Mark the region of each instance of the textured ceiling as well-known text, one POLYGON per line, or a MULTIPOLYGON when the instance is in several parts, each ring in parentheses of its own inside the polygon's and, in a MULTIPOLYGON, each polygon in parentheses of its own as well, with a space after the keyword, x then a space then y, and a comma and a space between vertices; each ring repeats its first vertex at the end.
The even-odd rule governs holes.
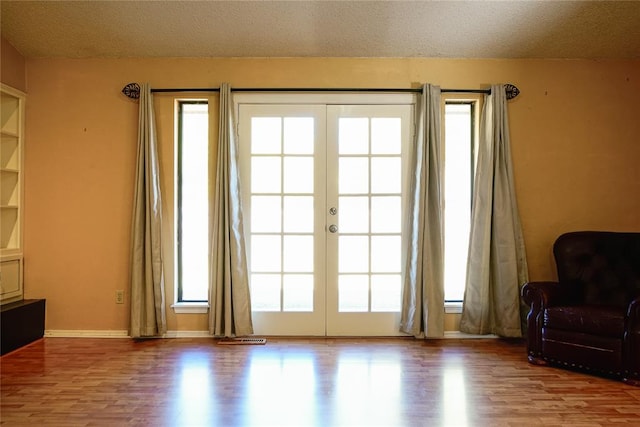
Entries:
POLYGON ((282 57, 301 56, 330 57, 438 57, 461 58, 640 58, 640 1, 331 1, 26 1, 0 0, 1 35, 26 57, 282 57))

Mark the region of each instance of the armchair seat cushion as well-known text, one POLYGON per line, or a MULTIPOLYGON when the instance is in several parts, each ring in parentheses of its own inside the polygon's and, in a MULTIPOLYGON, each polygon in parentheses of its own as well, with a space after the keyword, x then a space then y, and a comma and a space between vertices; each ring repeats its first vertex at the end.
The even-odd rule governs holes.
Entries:
POLYGON ((614 306, 580 305, 582 306, 560 306, 550 307, 544 310, 544 328, 553 329, 583 333, 587 333, 593 335, 622 339, 624 334, 625 320, 624 322, 626 309, 614 306))

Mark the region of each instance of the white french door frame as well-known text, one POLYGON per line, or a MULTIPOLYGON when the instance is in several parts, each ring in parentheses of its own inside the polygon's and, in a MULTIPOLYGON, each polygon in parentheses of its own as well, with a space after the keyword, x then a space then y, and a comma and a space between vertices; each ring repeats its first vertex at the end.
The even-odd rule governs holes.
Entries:
MULTIPOLYGON (((328 211, 328 191, 325 185, 335 185, 331 177, 326 177, 326 167, 328 160, 325 155, 332 147, 320 146, 316 143, 315 155, 317 165, 323 165, 314 169, 314 178, 316 182, 314 212, 314 246, 315 256, 314 283, 314 312, 271 312, 253 311, 253 318, 255 334, 272 335, 292 335, 323 336, 354 335, 362 336, 371 335, 402 335, 394 324, 385 329, 383 333, 370 331, 368 321, 358 313, 344 313, 335 320, 329 321, 330 311, 337 312, 337 283, 330 287, 328 273, 336 274, 336 261, 330 259, 332 251, 337 250, 337 235, 331 236, 328 230, 330 218, 328 211), (342 328, 341 322, 357 326, 354 328, 342 328)), ((368 94, 364 93, 350 94, 315 93, 311 94, 297 93, 237 93, 233 98, 235 115, 240 120, 240 107, 261 106, 274 106, 273 116, 278 116, 278 106, 297 106, 311 114, 317 108, 327 111, 330 105, 396 105, 411 106, 411 123, 408 149, 411 150, 414 130, 416 95, 395 93, 383 94, 368 94)), ((337 144, 326 132, 333 127, 327 125, 326 118, 317 124, 321 129, 317 129, 321 144, 337 144)), ((247 173, 249 164, 244 164, 241 155, 241 184, 245 193, 250 182, 250 177, 247 173)), ((245 209, 245 225, 250 221, 250 203, 243 202, 245 209)), ((408 162, 403 161, 403 180, 407 175, 408 162)), ((248 242, 250 241, 249 226, 244 226, 248 242)), ((246 124, 239 122, 238 135, 246 124)), ((402 157, 410 158, 410 151, 402 157)), ((405 194, 403 205, 407 203, 405 194)), ((330 196, 337 197, 337 193, 330 196)))

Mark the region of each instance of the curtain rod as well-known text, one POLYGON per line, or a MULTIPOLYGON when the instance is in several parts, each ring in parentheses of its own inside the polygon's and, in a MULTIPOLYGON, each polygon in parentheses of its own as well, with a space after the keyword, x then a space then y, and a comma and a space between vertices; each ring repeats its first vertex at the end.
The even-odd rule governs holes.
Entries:
MULTIPOLYGON (((360 92, 379 93, 383 92, 408 93, 419 93, 423 90, 420 88, 232 88, 231 92, 332 92, 360 92)), ((220 88, 152 88, 151 93, 203 92, 219 92, 220 88)), ((140 87, 137 83, 128 83, 122 90, 123 94, 132 99, 139 99, 140 87)), ((440 89, 444 93, 475 93, 490 94, 492 89, 440 89)), ((515 98, 520 92, 518 88, 511 84, 505 84, 506 96, 508 100, 515 98)))

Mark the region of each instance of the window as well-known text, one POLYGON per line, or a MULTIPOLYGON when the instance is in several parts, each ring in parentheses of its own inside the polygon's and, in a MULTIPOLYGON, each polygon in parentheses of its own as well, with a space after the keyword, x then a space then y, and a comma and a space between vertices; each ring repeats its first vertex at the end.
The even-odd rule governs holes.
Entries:
POLYGON ((471 209, 474 163, 474 133, 475 101, 459 101, 447 100, 445 105, 444 154, 445 158, 444 167, 444 228, 445 303, 462 303, 464 296, 471 213, 471 209))
POLYGON ((209 223, 209 154, 208 105, 206 101, 179 101, 177 105, 178 109, 178 128, 176 152, 176 223, 176 266, 177 302, 204 302, 208 301, 209 264, 208 231, 209 223))

